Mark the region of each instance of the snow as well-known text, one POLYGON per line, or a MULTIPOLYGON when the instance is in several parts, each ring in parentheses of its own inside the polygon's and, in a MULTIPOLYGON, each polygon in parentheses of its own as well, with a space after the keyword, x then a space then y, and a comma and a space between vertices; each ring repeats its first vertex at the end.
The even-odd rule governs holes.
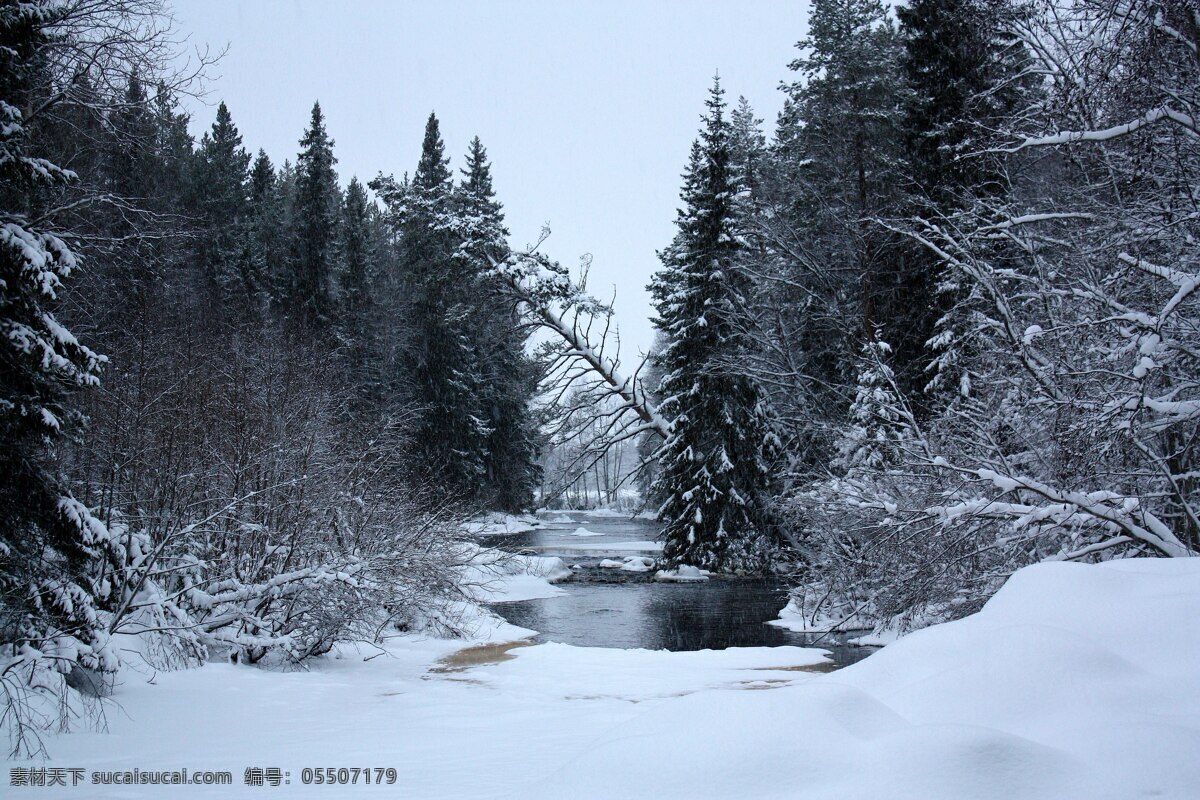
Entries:
POLYGON ((631 513, 608 508, 598 508, 587 510, 572 512, 580 515, 601 518, 618 518, 627 519, 631 517, 631 513))
POLYGON ((796 599, 792 599, 779 613, 779 619, 770 620, 767 624, 797 633, 824 633, 836 630, 855 630, 869 628, 870 624, 865 620, 855 617, 846 618, 820 613, 814 617, 811 611, 807 613, 797 605, 796 599))
POLYGON ((893 643, 900 638, 903 634, 893 628, 889 628, 884 630, 870 633, 848 639, 847 642, 852 645, 859 646, 869 646, 882 647, 893 643))
POLYGON ((570 533, 571 536, 582 537, 602 536, 604 533, 593 532, 583 527, 579 527, 570 533))
MULTIPOLYGON (((258 797, 264 790, 240 782, 245 766, 279 766, 292 774, 288 796, 354 798, 380 793, 360 786, 298 786, 302 767, 370 765, 397 768, 398 780, 386 795, 411 798, 822 797, 910 799, 1114 800, 1143 796, 1195 799, 1200 780, 1200 559, 1144 559, 1101 564, 1051 563, 1019 570, 978 615, 908 634, 860 663, 826 675, 802 670, 823 660, 818 651, 802 648, 751 648, 680 653, 538 645, 513 648, 504 661, 454 672, 436 664, 462 644, 407 636, 388 642, 383 653, 367 647, 316 660, 311 670, 282 673, 220 663, 188 671, 122 675, 104 733, 86 732, 49 737, 50 762, 11 762, 19 766, 97 769, 218 769, 234 771, 234 787, 189 787, 194 798, 258 797)), ((153 785, 38 789, 43 798, 155 798, 167 795, 153 785)))
POLYGON ((551 584, 573 574, 560 557, 556 557, 512 554, 497 550, 490 550, 474 545, 463 545, 465 565, 459 568, 464 588, 470 598, 482 602, 504 602, 548 598, 564 594, 563 590, 551 584))
POLYGON ((622 560, 610 559, 604 559, 599 564, 599 568, 616 569, 632 572, 649 572, 653 567, 655 562, 653 558, 641 556, 626 556, 622 560))
POLYGON ((543 523, 535 517, 528 515, 517 516, 501 513, 489 513, 473 519, 464 526, 467 533, 475 536, 508 535, 530 532, 541 527, 543 523))
POLYGON ((663 546, 661 542, 643 540, 641 541, 591 543, 585 542, 573 543, 569 546, 572 551, 581 550, 602 550, 606 552, 629 551, 651 551, 656 552, 661 551, 663 546))
POLYGON ((668 570, 659 570, 655 576, 655 580, 661 582, 685 583, 696 582, 701 582, 709 580, 710 572, 690 565, 680 565, 676 569, 668 570))

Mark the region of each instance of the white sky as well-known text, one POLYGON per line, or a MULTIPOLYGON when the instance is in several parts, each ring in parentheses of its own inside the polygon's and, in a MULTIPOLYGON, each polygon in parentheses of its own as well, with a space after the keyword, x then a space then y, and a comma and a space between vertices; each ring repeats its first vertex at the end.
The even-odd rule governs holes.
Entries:
POLYGON ((210 83, 209 108, 194 105, 192 131, 198 135, 212 124, 216 102, 225 100, 249 150, 265 149, 275 163, 294 158, 314 100, 322 102, 343 183, 356 174, 364 183, 379 172, 401 174, 416 167, 426 116, 436 110, 454 170, 459 168, 470 137, 479 134, 491 158, 496 189, 517 247, 534 241, 547 221, 554 232, 542 250, 573 268, 585 252, 594 256, 589 289, 606 300, 615 285, 617 311, 627 360, 652 342, 651 307, 644 288, 659 265, 655 253, 671 240, 681 173, 714 71, 719 69, 731 106, 745 94, 770 130, 783 101, 778 82, 792 78, 786 67, 804 33, 807 0, 713 0, 573 2, 428 2, 269 0, 172 0, 180 32, 190 35, 192 45, 230 46, 210 83))

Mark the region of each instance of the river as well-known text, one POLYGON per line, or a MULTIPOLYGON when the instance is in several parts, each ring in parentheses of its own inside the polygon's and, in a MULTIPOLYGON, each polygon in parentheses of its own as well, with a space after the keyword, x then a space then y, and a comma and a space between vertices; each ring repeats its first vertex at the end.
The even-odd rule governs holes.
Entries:
POLYGON ((604 559, 622 560, 627 556, 658 556, 657 525, 650 520, 572 512, 554 512, 540 516, 544 526, 531 532, 490 538, 488 543, 504 550, 562 557, 575 574, 559 584, 567 594, 551 598, 494 604, 493 609, 511 623, 540 632, 535 641, 587 646, 681 651, 781 645, 814 646, 828 650, 836 666, 844 666, 868 656, 875 648, 849 645, 845 636, 800 634, 767 624, 787 602, 787 584, 782 579, 717 577, 701 583, 665 583, 653 581, 653 572, 637 573, 599 567, 604 559))

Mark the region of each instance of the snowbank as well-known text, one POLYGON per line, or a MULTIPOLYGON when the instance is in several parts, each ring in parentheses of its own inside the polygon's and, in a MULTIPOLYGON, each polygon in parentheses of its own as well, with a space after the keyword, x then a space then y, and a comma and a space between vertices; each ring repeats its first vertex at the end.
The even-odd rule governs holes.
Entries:
POLYGON ((615 733, 588 753, 591 763, 622 763, 621 775, 598 790, 594 774, 587 781, 566 771, 552 777, 563 796, 650 795, 638 786, 669 786, 676 796, 927 798, 1128 798, 1138 796, 1189 798, 1200 796, 1200 565, 1200 559, 1138 559, 1098 565, 1048 564, 1023 569, 975 616, 911 633, 857 665, 776 691, 690 695, 639 716, 634 747, 628 730, 615 733))
POLYGON ((580 515, 601 518, 621 518, 628 519, 632 517, 632 513, 609 508, 599 508, 595 509, 583 510, 571 512, 580 515))
POLYGON ((591 537, 604 535, 603 533, 593 532, 583 527, 579 527, 570 533, 571 536, 582 537, 591 537))
POLYGON ((465 524, 465 531, 469 534, 475 536, 510 535, 529 532, 542 527, 542 521, 531 515, 516 516, 509 514, 494 512, 476 518, 465 524))
MULTIPOLYGON (((834 630, 843 631, 869 630, 872 626, 871 621, 857 616, 839 617, 822 614, 814 616, 800 608, 793 597, 779 613, 779 618, 768 622, 767 624, 798 633, 826 633, 834 630)), ((889 643, 898 637, 894 634, 881 643, 889 643)), ((862 644, 869 643, 863 640, 862 644)))
POLYGON ((292 772, 288 795, 337 799, 376 794, 361 786, 297 786, 301 768, 355 764, 395 768, 399 777, 386 795, 419 798, 833 798, 905 800, 1120 800, 1150 797, 1196 800, 1200 790, 1200 559, 1144 560, 1099 565, 1047 564, 1022 570, 975 616, 910 634, 854 666, 824 676, 803 670, 821 661, 820 651, 800 648, 756 648, 678 653, 539 645, 510 650, 511 660, 447 674, 427 671, 453 644, 410 638, 387 645, 384 655, 370 648, 316 661, 309 672, 279 673, 228 664, 151 676, 125 675, 114 696, 121 712, 108 714, 109 731, 50 737, 51 762, 17 762, 13 765, 94 769, 223 769, 235 772, 234 787, 192 786, 174 793, 152 786, 38 788, 42 798, 259 797, 264 789, 241 785, 245 766, 278 766, 292 772))
POLYGON ((459 568, 464 589, 469 597, 481 602, 503 602, 546 598, 560 595, 565 592, 552 584, 573 574, 560 557, 552 557, 515 554, 468 544, 463 546, 465 565, 459 568))

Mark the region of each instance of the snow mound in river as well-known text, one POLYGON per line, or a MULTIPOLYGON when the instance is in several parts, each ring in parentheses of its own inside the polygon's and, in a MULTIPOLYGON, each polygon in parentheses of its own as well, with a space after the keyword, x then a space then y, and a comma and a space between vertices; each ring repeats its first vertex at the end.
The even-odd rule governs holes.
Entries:
POLYGON ((655 576, 655 581, 674 583, 687 583, 708 581, 711 572, 688 565, 681 565, 673 570, 659 570, 655 576))
POLYGON ((632 572, 648 572, 654 567, 654 559, 643 556, 625 556, 623 560, 609 559, 602 560, 599 564, 599 568, 612 569, 617 569, 632 572))

